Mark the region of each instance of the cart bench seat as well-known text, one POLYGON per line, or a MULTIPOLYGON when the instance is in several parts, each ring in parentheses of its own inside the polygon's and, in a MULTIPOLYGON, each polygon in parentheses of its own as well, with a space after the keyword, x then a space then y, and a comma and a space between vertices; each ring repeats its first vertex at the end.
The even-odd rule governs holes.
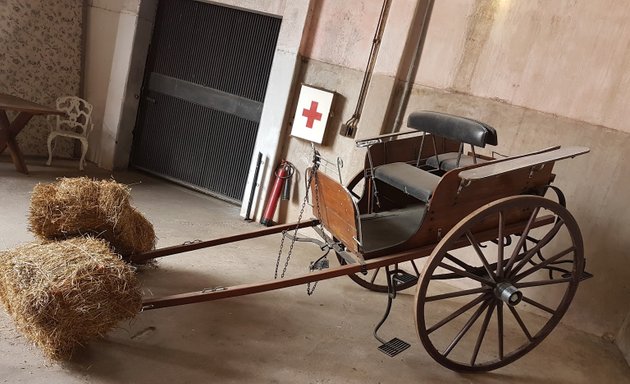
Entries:
POLYGON ((435 156, 429 157, 426 162, 427 165, 433 168, 438 169, 445 171, 449 171, 453 169, 467 167, 475 164, 487 162, 487 160, 482 159, 478 157, 476 159, 471 156, 461 154, 458 165, 458 160, 459 152, 449 152, 435 156))
MULTIPOLYGON (((489 125, 470 119, 442 113, 426 111, 410 113, 408 121, 408 127, 437 136, 460 142, 460 152, 464 144, 468 144, 484 148, 486 144, 497 145, 497 137, 496 130, 489 125)), ((425 203, 429 201, 440 180, 439 176, 418 168, 411 164, 400 162, 395 162, 382 165, 375 168, 374 173, 375 178, 388 184, 425 203)), ((451 152, 437 155, 437 151, 434 156, 427 158, 427 164, 433 168, 447 171, 461 167, 475 164, 475 158, 455 152, 451 152)))
POLYGON ((425 203, 429 201, 436 187, 440 180, 439 176, 433 174, 409 164, 400 162, 386 164, 378 167, 374 171, 375 178, 395 187, 425 203))

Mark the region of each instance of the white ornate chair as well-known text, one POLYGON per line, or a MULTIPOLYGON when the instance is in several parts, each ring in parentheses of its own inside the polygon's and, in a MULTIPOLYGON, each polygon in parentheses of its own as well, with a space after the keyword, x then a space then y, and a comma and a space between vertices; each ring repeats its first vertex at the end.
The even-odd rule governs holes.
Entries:
POLYGON ((64 136, 76 139, 80 141, 82 145, 82 154, 79 165, 80 170, 84 170, 85 158, 88 147, 88 143, 87 138, 93 127, 91 116, 93 106, 83 99, 73 96, 59 97, 56 101, 56 108, 61 111, 67 114, 60 116, 49 116, 48 120, 51 131, 48 137, 47 141, 49 156, 47 163, 50 167, 52 160, 52 140, 58 136, 64 136))

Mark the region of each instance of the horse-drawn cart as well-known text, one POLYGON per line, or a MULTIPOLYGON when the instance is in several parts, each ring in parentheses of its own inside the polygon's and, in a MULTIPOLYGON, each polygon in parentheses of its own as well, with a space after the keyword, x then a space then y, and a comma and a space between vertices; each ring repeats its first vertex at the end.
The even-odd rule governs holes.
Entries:
POLYGON ((554 180, 553 167, 556 161, 586 153, 589 149, 581 147, 554 147, 518 156, 495 158, 476 154, 475 147, 497 144, 497 134, 491 126, 469 119, 433 112, 411 113, 408 126, 414 130, 357 141, 357 147, 366 148, 365 168, 345 186, 320 170, 321 158, 316 153, 312 166, 306 173, 314 219, 287 224, 238 235, 159 249, 130 257, 138 262, 159 257, 280 233, 291 242, 306 240, 298 235, 298 229, 311 227, 322 239, 305 239, 317 244, 323 251, 335 251, 340 266, 329 267, 325 256, 312 263, 308 274, 259 283, 218 288, 143 300, 144 310, 226 298, 268 291, 346 275, 366 289, 388 293, 386 313, 373 333, 381 342, 380 350, 393 357, 410 345, 396 338, 385 342, 376 333, 386 319, 397 292, 417 285, 415 316, 419 337, 430 355, 439 363, 453 370, 486 371, 506 365, 527 353, 543 340, 558 323, 566 311, 581 280, 591 276, 585 272, 582 238, 576 221, 566 208, 563 193, 551 184, 554 180), (556 192, 557 202, 543 196, 551 189, 556 192), (468 144, 472 152, 464 152, 468 144))

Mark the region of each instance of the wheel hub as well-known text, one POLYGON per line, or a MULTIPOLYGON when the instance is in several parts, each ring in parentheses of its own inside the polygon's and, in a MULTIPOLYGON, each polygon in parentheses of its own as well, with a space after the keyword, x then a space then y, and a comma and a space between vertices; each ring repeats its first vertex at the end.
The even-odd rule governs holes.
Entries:
POLYGON ((522 299, 523 294, 518 289, 508 282, 500 282, 495 288, 495 295, 501 300, 507 304, 511 306, 515 306, 515 305, 519 304, 522 299))

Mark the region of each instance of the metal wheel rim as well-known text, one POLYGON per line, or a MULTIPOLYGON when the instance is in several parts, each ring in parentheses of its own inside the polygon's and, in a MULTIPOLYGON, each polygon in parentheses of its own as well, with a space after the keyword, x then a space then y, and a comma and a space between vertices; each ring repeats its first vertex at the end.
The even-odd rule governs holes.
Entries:
MULTIPOLYGON (((487 205, 470 214, 451 230, 436 247, 423 271, 421 281, 417 288, 415 315, 418 334, 426 350, 437 362, 450 369, 458 371, 489 371, 506 365, 520 358, 537 346, 556 326, 568 308, 577 288, 584 261, 582 240, 580 232, 574 218, 565 208, 550 200, 537 196, 519 196, 502 199, 487 205), (563 224, 566 228, 574 248, 572 252, 574 256, 573 271, 568 281, 564 281, 567 285, 563 295, 554 312, 541 329, 523 344, 508 353, 503 352, 503 333, 498 336, 501 340, 497 349, 501 349, 499 358, 478 363, 474 361, 480 348, 479 338, 482 344, 488 329, 488 321, 485 317, 493 318, 490 307, 494 301, 496 310, 497 324, 501 323, 499 333, 503 332, 503 307, 513 313, 509 306, 489 294, 483 283, 480 289, 484 289, 477 298, 483 297, 479 303, 470 308, 482 308, 484 303, 488 303, 488 307, 479 313, 485 313, 479 336, 470 363, 452 360, 448 356, 449 352, 438 350, 429 333, 434 331, 435 326, 443 327, 438 322, 427 329, 427 323, 425 318, 427 299, 427 289, 432 279, 433 274, 447 254, 453 243, 465 236, 468 230, 483 219, 515 207, 532 209, 543 208, 553 213, 557 218, 561 218, 563 224)), ((476 311, 470 319, 477 315, 473 323, 478 321, 480 317, 476 311)), ((495 271, 498 275, 498 262, 495 271)), ((446 317, 452 316, 462 308, 446 317)), ((516 261, 511 267, 517 266, 516 261)), ((460 341, 453 339, 456 344, 460 341)), ((508 267, 505 263, 501 267, 508 267)), ((524 327, 524 334, 528 328, 524 327)), ((521 276, 517 274, 514 278, 521 276)))

